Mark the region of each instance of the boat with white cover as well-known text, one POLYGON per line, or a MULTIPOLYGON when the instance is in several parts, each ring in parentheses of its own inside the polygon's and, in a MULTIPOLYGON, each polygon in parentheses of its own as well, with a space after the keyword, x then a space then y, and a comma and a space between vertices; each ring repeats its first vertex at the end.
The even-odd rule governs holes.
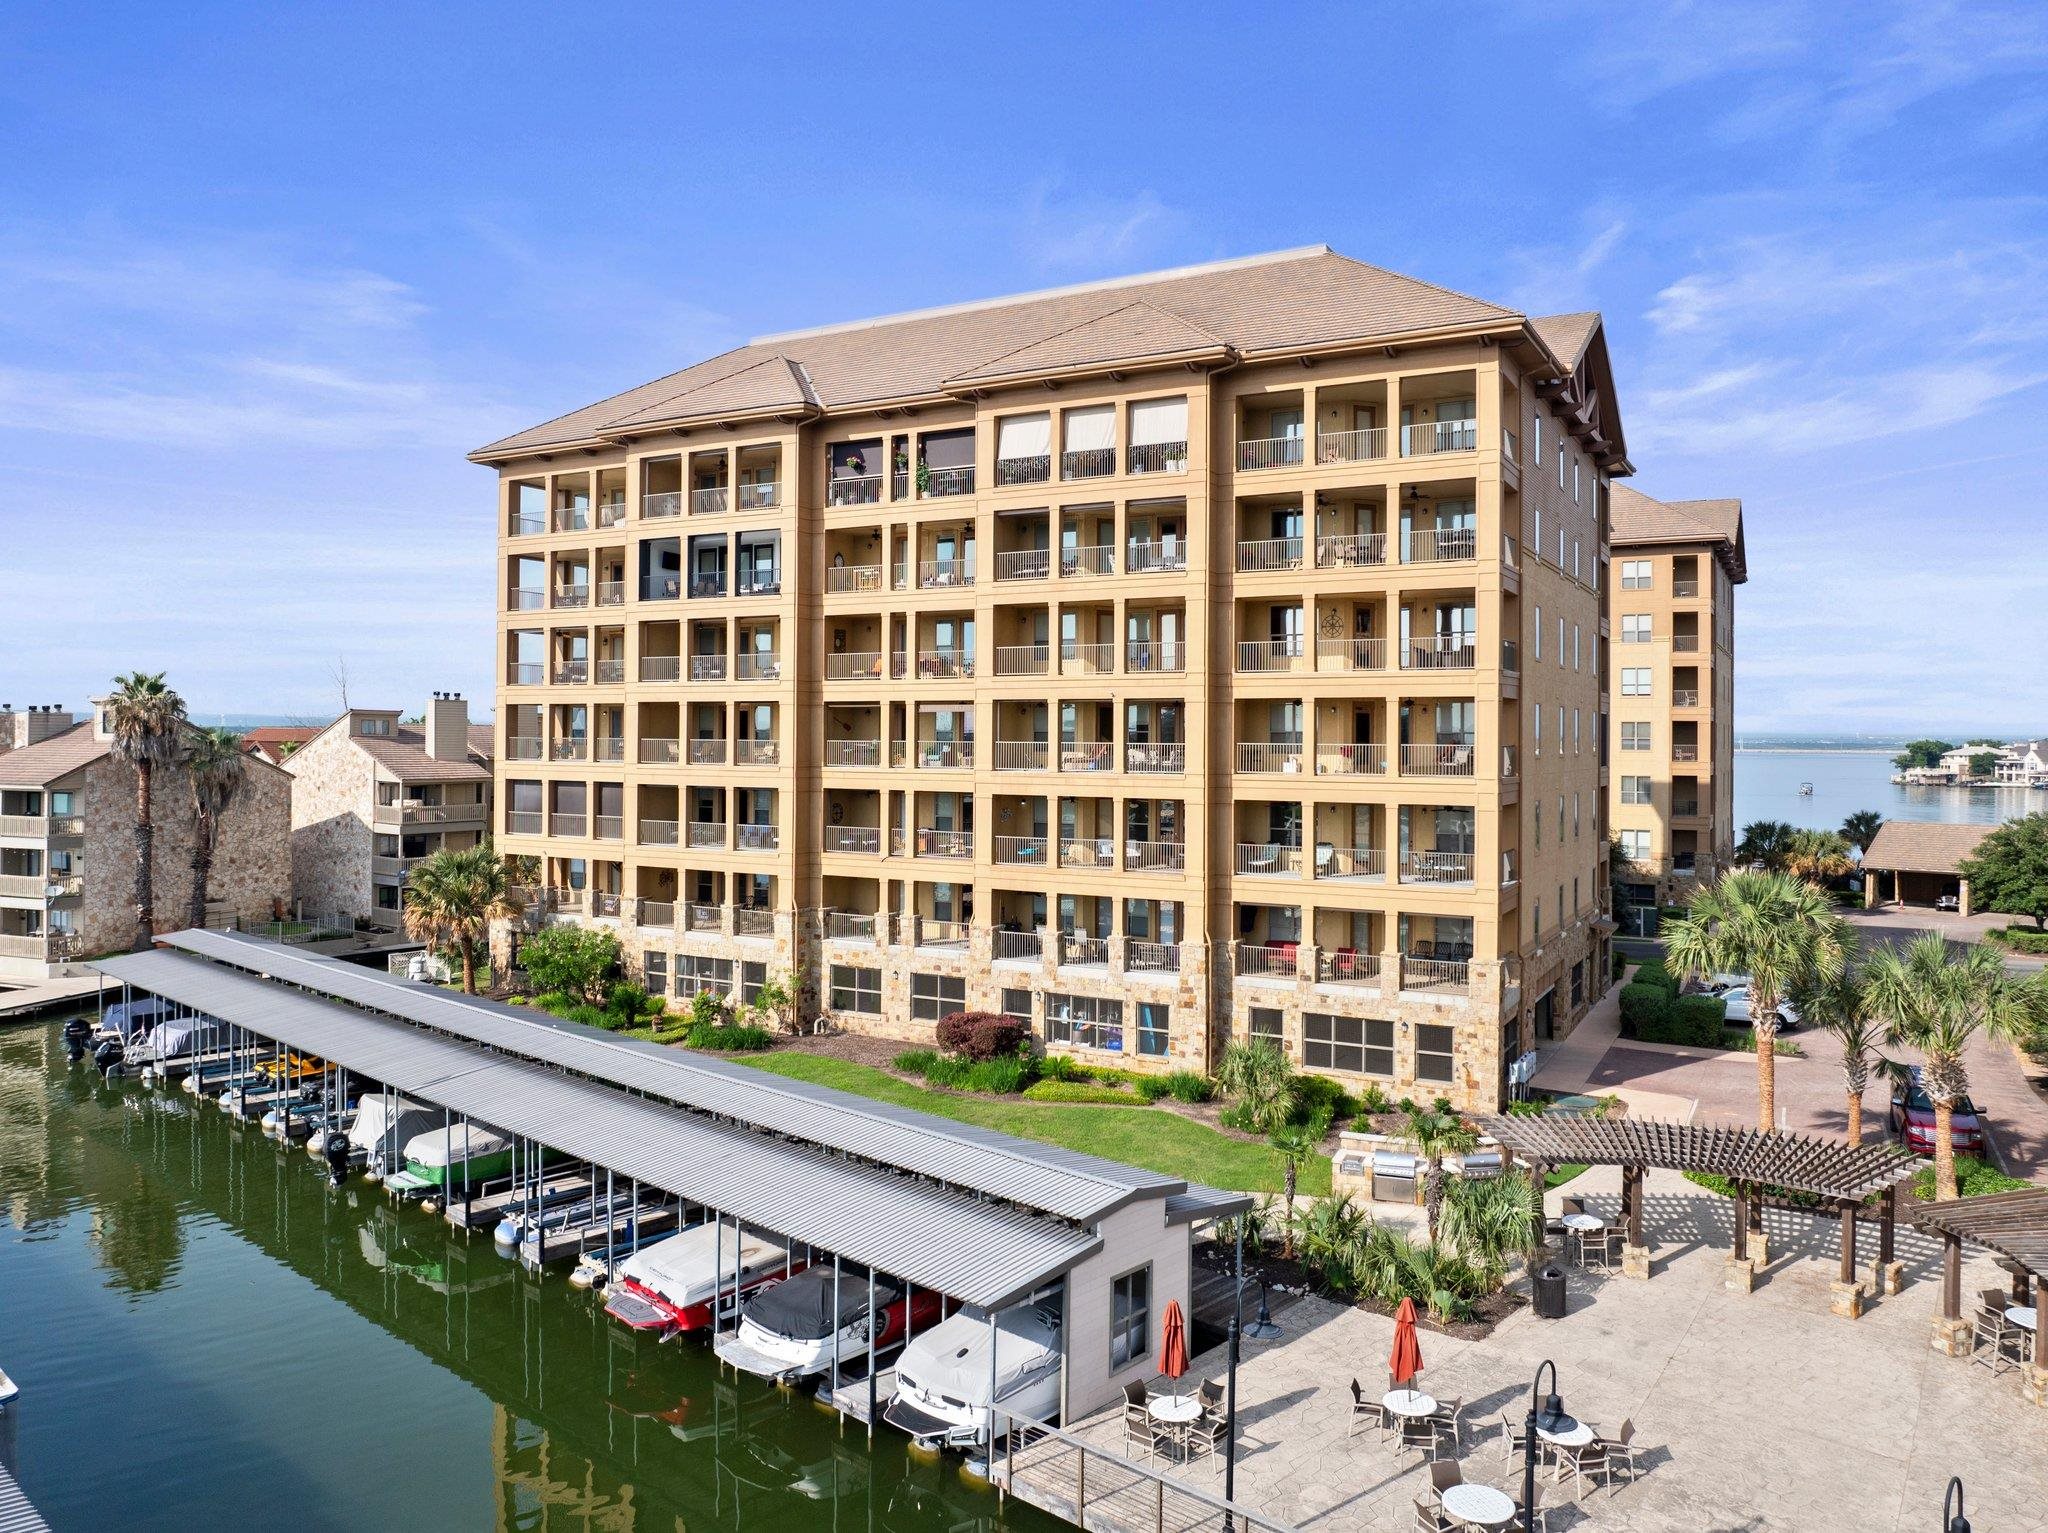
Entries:
POLYGON ((714 1350, 720 1359, 742 1370, 780 1381, 809 1377, 866 1357, 872 1345, 877 1354, 901 1343, 911 1323, 919 1329, 938 1323, 943 1299, 935 1290, 917 1290, 914 1303, 902 1282, 876 1275, 875 1302, 880 1314, 869 1315, 869 1276, 864 1270, 843 1266, 836 1275, 831 1267, 814 1266, 793 1278, 766 1286, 745 1304, 738 1332, 715 1338, 714 1350))
MULTIPOLYGON (((987 1310, 968 1307, 912 1339, 897 1360, 895 1392, 882 1417, 924 1445, 963 1447, 980 1445, 986 1441, 991 1384, 991 1331, 987 1310)), ((1061 1344, 1059 1315, 1047 1307, 1022 1306, 998 1314, 994 1331, 994 1401, 1006 1411, 1038 1421, 1052 1421, 1060 1411, 1061 1344)))
POLYGON ((778 1237, 761 1232, 740 1230, 714 1220, 643 1246, 621 1263, 607 1293, 606 1312, 631 1329, 669 1334, 711 1328, 713 1294, 719 1297, 719 1310, 729 1314, 735 1297, 805 1269, 807 1262, 778 1237))

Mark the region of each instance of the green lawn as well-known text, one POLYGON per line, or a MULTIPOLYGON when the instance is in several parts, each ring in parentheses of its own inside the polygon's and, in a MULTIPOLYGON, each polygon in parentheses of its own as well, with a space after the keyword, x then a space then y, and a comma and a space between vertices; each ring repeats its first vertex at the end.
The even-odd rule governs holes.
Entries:
MULTIPOLYGON (((763 1057, 730 1056, 738 1063, 1094 1155, 1225 1189, 1279 1193, 1284 1166, 1278 1153, 1263 1144, 1231 1137, 1160 1107, 1058 1104, 954 1093, 910 1084, 874 1067, 797 1051, 779 1051, 763 1057)), ((1330 1190, 1330 1160, 1318 1155, 1300 1167, 1298 1191, 1303 1195, 1326 1195, 1330 1190)))

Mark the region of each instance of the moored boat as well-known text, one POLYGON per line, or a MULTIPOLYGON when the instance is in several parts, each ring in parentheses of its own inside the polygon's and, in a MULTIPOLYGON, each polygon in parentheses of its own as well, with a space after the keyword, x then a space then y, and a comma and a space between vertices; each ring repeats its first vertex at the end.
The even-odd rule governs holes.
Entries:
MULTIPOLYGON (((895 1394, 883 1413, 884 1419, 927 1446, 973 1447, 986 1441, 991 1382, 991 1338, 987 1311, 969 1307, 913 1338, 897 1360, 895 1394)), ((1058 1315, 1047 1308, 1021 1307, 997 1315, 994 1345, 994 1401, 1007 1411, 1041 1421, 1051 1421, 1059 1412, 1061 1351, 1058 1315)))
POLYGON ((514 1155, 512 1138, 500 1130, 476 1123, 443 1125, 418 1134, 404 1144, 405 1171, 421 1182, 437 1187, 467 1181, 470 1185, 511 1172, 514 1155))
POLYGON ((830 1267, 814 1266, 790 1279, 766 1286, 746 1303, 737 1332, 717 1339, 714 1348, 721 1359, 743 1370, 782 1382, 812 1376, 866 1357, 872 1347, 878 1354, 900 1343, 913 1323, 920 1330, 940 1320, 942 1300, 936 1291, 918 1290, 913 1301, 903 1283, 877 1275, 874 1292, 879 1315, 870 1315, 868 1273, 857 1267, 842 1266, 837 1275, 830 1267))
POLYGON ((806 1263, 777 1237, 757 1232, 740 1232, 709 1222, 643 1246, 622 1262, 608 1291, 606 1313, 634 1330, 670 1333, 708 1329, 712 1323, 712 1301, 715 1294, 726 1312, 734 1299, 804 1269, 806 1263))

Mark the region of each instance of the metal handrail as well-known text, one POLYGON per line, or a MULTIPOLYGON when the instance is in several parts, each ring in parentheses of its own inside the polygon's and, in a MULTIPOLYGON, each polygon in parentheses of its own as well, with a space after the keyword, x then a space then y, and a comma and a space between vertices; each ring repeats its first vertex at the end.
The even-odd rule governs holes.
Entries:
POLYGON ((1324 464, 1375 460, 1387 456, 1387 428, 1375 427, 1335 432, 1319 431, 1317 437, 1317 461, 1324 464))

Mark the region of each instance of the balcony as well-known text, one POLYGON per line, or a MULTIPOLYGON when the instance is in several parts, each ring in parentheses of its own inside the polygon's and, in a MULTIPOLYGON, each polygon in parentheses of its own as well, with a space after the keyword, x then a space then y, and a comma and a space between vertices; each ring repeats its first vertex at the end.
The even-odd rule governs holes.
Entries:
POLYGON ((550 834, 556 837, 580 839, 586 835, 588 826, 588 817, 582 813, 555 812, 550 818, 550 834))
POLYGON ((1082 773, 1107 772, 1114 769, 1114 744, 1108 740, 1075 740, 1061 742, 1059 769, 1062 773, 1082 773))
POLYGON ((972 653, 964 648, 955 647, 923 651, 917 657, 917 674, 920 679, 938 679, 971 678, 975 672, 975 662, 972 653))
POLYGON ((1319 535, 1316 539, 1315 564, 1320 569, 1369 567, 1386 563, 1386 535, 1377 533, 1319 535))
POLYGON ((690 511, 692 515, 721 514, 729 509, 729 495, 726 486, 713 486, 693 490, 690 495, 690 511))
POLYGON ((1240 942, 1233 944, 1235 973, 1239 977, 1274 978, 1291 981, 1298 977, 1299 959, 1299 945, 1293 941, 1270 943, 1240 942))
POLYGON ((603 502, 597 509, 596 525, 602 531, 622 526, 627 518, 627 505, 623 498, 603 502))
POLYGON ((594 676, 597 683, 605 685, 621 685, 625 679, 625 661, 621 658, 606 658, 595 661, 594 676))
POLYGON ((593 824, 594 838, 599 840, 624 841, 624 822, 622 816, 601 814, 594 817, 593 824))
POLYGON ((975 470, 971 465, 925 469, 920 475, 919 492, 921 496, 934 498, 972 494, 975 488, 975 470))
POLYGON ((538 835, 542 833, 543 825, 543 816, 539 810, 527 811, 507 810, 505 816, 505 833, 519 835, 538 835))
POLYGON ((1404 853, 1400 866, 1400 880, 1405 883, 1426 884, 1442 887, 1471 887, 1474 881, 1475 858, 1471 853, 1437 850, 1421 850, 1404 853))
POLYGON ((550 759, 557 762, 583 761, 588 757, 588 741, 583 738, 567 738, 554 741, 550 753, 550 759))
POLYGON ((828 766, 859 768, 873 768, 881 765, 881 743, 879 739, 858 740, 833 740, 825 742, 823 750, 823 763, 828 766))
POLYGON ((1360 742, 1319 745, 1316 752, 1316 773, 1320 776, 1337 776, 1384 775, 1388 769, 1388 753, 1385 744, 1360 742))
POLYGON ((509 524, 509 535, 517 537, 541 535, 547 531, 547 517, 539 511, 528 509, 513 509, 509 524))
POLYGON ((1460 419, 1447 421, 1421 422, 1400 427, 1402 456, 1416 457, 1476 451, 1478 433, 1476 419, 1460 419))
POLYGON ((1185 571, 1187 567, 1187 545, 1184 539, 1166 540, 1141 540, 1128 543, 1126 549, 1126 572, 1132 574, 1173 571, 1185 571))
POLYGON ((1050 663, 1050 646, 1046 644, 999 646, 996 650, 996 676, 1040 676, 1048 674, 1050 663))
POLYGON ((1058 843, 1059 865, 1064 868, 1103 870, 1113 868, 1115 864, 1115 840, 1111 837, 1062 836, 1058 843))
POLYGON ((641 899, 635 902, 633 919, 638 927, 656 930, 674 930, 676 921, 676 907, 673 902, 648 899, 641 899))
POLYGON ((1249 573, 1294 571, 1300 569, 1304 553, 1304 540, 1298 536, 1272 539, 1239 541, 1236 546, 1236 567, 1239 572, 1249 573))
POLYGON ((1700 759, 1700 751, 1697 744, 1674 744, 1671 753, 1671 758, 1674 762, 1685 763, 1697 763, 1700 759))
POLYGON ((994 767, 998 771, 1045 771, 1049 763, 1049 744, 1043 741, 1000 741, 996 743, 994 767))
POLYGON ((955 741, 925 741, 918 743, 916 765, 919 769, 958 770, 972 768, 974 752, 972 739, 955 741))
POLYGON ((1179 841, 1125 840, 1122 866, 1126 872, 1179 872, 1185 869, 1186 845, 1179 841))
POLYGON ((1503 639, 1501 649, 1501 668, 1504 676, 1519 677, 1520 671, 1518 642, 1512 639, 1503 639))
POLYGON ((1299 876, 1302 864, 1301 849, 1296 843, 1237 843, 1235 858, 1235 872, 1241 877, 1299 876))
POLYGON ((780 662, 779 650, 745 650, 738 655, 735 667, 736 678, 742 680, 779 680, 780 662))
POLYGON ((736 740, 734 747, 734 765, 739 766, 773 767, 779 764, 779 740, 754 738, 736 740))
POLYGON ((1115 546, 1107 544, 1064 547, 1061 552, 1060 572, 1063 577, 1069 577, 1113 574, 1115 569, 1115 546))
POLYGON ((1051 454, 1034 455, 996 459, 997 482, 999 486, 1013 486, 1048 482, 1051 477, 1051 454))
MULTIPOLYGON (((511 760, 541 760, 543 753, 543 742, 541 736, 511 736, 506 739, 506 759, 511 760)), ((5 824, 0 824, 0 833, 5 833, 5 824)))
POLYGON ((1241 674, 1282 673, 1305 669, 1305 645, 1299 634, 1277 640, 1241 641, 1237 644, 1236 670, 1241 674))
POLYGON ((1052 555, 1049 549, 1025 549, 1000 552, 995 556, 995 577, 997 581, 1048 579, 1052 555))
POLYGON ((1066 640, 1061 643, 1060 672, 1063 676, 1086 676, 1114 674, 1116 645, 1104 642, 1082 642, 1066 640))
POLYGON ((651 738, 643 737, 638 744, 638 761, 648 764, 675 764, 680 760, 679 741, 673 738, 651 738))
POLYGON ((1403 562, 1413 564, 1470 561, 1476 559, 1477 539, 1475 528, 1428 529, 1411 529, 1404 535, 1403 562))
POLYGON ((1043 950, 1042 939, 1037 931, 1017 931, 998 929, 991 933, 991 948, 994 961, 1037 963, 1042 956, 1043 950))
POLYGON ((644 576, 641 582, 640 598, 645 602, 679 600, 682 593, 681 576, 673 574, 649 574, 644 576))
POLYGON ((1408 640, 1401 650, 1401 669, 1430 671, 1471 670, 1476 668, 1476 644, 1469 635, 1451 635, 1408 640))
MULTIPOLYGON (((770 596, 779 594, 781 589, 780 568, 778 563, 749 567, 741 571, 736 582, 736 595, 770 596)), ((723 594, 722 588, 716 593, 699 593, 693 590, 693 594, 723 594)))
POLYGON ((744 511, 776 508, 779 504, 779 483, 775 481, 740 483, 737 493, 737 505, 739 510, 744 511))
POLYGON ((1380 962, 1377 954, 1360 953, 1347 947, 1317 954, 1316 982, 1323 984, 1355 984, 1377 986, 1380 972, 1380 962))
POLYGON ((1677 708, 1696 708, 1700 706, 1700 692, 1696 689, 1674 689, 1672 696, 1673 706, 1677 708))
POLYGON ((972 833, 963 831, 920 828, 916 831, 915 855, 919 857, 958 860, 971 860, 974 854, 972 833))
POLYGON ((689 657, 689 672, 691 680, 701 682, 725 680, 728 673, 728 660, 725 654, 700 654, 689 657))
POLYGON ((1063 930, 1058 936, 1058 963, 1062 965, 1106 967, 1108 962, 1108 938, 1063 930))
POLYGON ((595 598, 597 606, 622 606, 626 599, 626 583, 622 580, 605 580, 597 583, 595 587, 595 598))
POLYGON ((727 754, 727 741, 722 737, 699 737, 687 741, 687 759, 690 764, 700 766, 724 764, 727 754))
POLYGON ((679 912, 681 919, 681 930, 692 933, 715 934, 723 931, 723 907, 714 903, 691 902, 681 905, 679 912))
POLYGON ((828 825, 823 830, 821 844, 824 851, 830 853, 879 856, 883 847, 880 827, 862 826, 828 825))
POLYGON ((743 823, 736 827, 737 848, 742 851, 771 852, 779 850, 779 827, 773 824, 743 823))
POLYGON ((727 830, 724 821, 689 821, 684 828, 685 836, 683 844, 691 849, 710 850, 724 850, 727 846, 727 830))
POLYGON ((1107 476, 1115 473, 1116 457, 1114 448, 1095 448, 1067 451, 1062 454, 1061 465, 1062 478, 1069 480, 1107 476))
POLYGON ((557 586, 554 591, 553 606, 559 609, 567 608, 571 609, 587 607, 590 603, 591 587, 587 584, 557 586))
POLYGON ((1012 836, 1000 835, 993 838, 993 858, 997 864, 1044 867, 1047 863, 1048 843, 1046 836, 1012 836))
POLYGON ((643 496, 642 513, 644 519, 660 519, 677 517, 681 511, 681 492, 672 492, 653 493, 643 496))
POLYGON ((829 567, 826 573, 826 590, 828 594, 872 593, 881 591, 883 586, 883 567, 879 564, 829 567))
POLYGON ((1321 639, 1317 640, 1317 669, 1324 671, 1376 671, 1384 669, 1386 664, 1386 640, 1378 638, 1354 638, 1321 639))
POLYGON ((541 589, 526 587, 513 587, 508 594, 508 606, 511 611, 531 611, 544 609, 546 605, 546 592, 541 589))
POLYGON ((1671 642, 1673 651, 1677 653, 1697 653, 1701 647, 1698 634, 1675 634, 1671 642))
POLYGON ((1187 465, 1187 441, 1181 440, 1130 446, 1127 456, 1127 472, 1132 475, 1185 472, 1187 465))
POLYGON ((1384 879, 1386 870, 1385 855, 1383 849, 1368 847, 1341 847, 1319 842, 1315 848, 1313 865, 1315 878, 1324 880, 1380 881, 1384 879))
POLYGON ((965 559, 949 558, 919 561, 919 586, 924 589, 947 589, 974 585, 974 570, 965 559))
POLYGON ((1317 432, 1317 461, 1322 465, 1376 460, 1386 458, 1388 450, 1388 433, 1385 427, 1333 432, 1317 432))
POLYGON ((1700 582, 1696 579, 1674 579, 1672 593, 1675 598, 1684 599, 1697 598, 1700 594, 1700 582))
POLYGON ((557 533, 589 530, 591 524, 588 504, 579 504, 555 507, 552 516, 552 529, 557 533))
POLYGON ((680 679, 681 656, 657 656, 649 655, 641 657, 639 664, 639 678, 642 682, 659 683, 674 682, 680 679))
POLYGON ((835 475, 828 482, 828 505, 835 507, 878 503, 881 498, 882 476, 878 473, 835 475))
POLYGON ((552 682, 557 685, 579 685, 589 682, 589 670, 587 661, 580 660, 557 661, 552 669, 552 682))
POLYGON ((924 948, 965 950, 970 939, 970 930, 966 922, 941 920, 919 916, 914 919, 913 946, 924 948))
POLYGON ((1186 771, 1186 748, 1183 743, 1173 742, 1135 743, 1126 746, 1124 768, 1129 773, 1178 774, 1186 771))
POLYGON ((1238 742, 1236 770, 1241 773, 1262 774, 1279 773, 1292 774, 1302 772, 1303 745, 1297 741, 1238 742))
POLYGON ((827 941, 875 943, 880 919, 876 914, 840 911, 827 911, 825 921, 825 936, 827 941))
POLYGON ((1127 642, 1125 652, 1125 668, 1128 673, 1179 674, 1186 670, 1185 646, 1177 641, 1158 641, 1132 640, 1127 642))
POLYGON ((882 654, 878 651, 851 651, 843 653, 827 654, 825 664, 825 672, 827 680, 856 680, 879 679, 882 672, 882 654))
POLYGON ((539 685, 544 683, 546 672, 545 665, 535 662, 513 662, 508 665, 508 685, 539 685))
POLYGON ((1463 777, 1468 778, 1475 776, 1475 749, 1470 743, 1448 742, 1405 744, 1400 747, 1400 773, 1405 776, 1463 777))
POLYGON ((774 912, 769 909, 751 906, 735 906, 733 910, 733 930, 737 937, 772 937, 774 933, 774 912))
POLYGON ((1469 989, 1469 965, 1468 961, 1425 958, 1405 955, 1400 960, 1400 981, 1402 990, 1462 993, 1469 989))
POLYGON ((1238 449, 1238 467, 1241 472, 1280 467, 1299 467, 1304 459, 1305 439, 1299 436, 1245 440, 1240 443, 1238 449))

